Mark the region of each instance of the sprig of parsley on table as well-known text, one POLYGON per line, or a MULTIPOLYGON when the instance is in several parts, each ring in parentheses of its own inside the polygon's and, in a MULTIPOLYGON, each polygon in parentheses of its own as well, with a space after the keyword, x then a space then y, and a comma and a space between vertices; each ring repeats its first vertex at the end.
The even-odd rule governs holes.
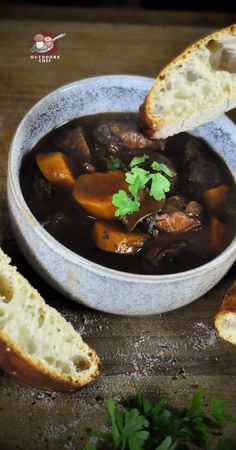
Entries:
POLYGON ((123 190, 121 190, 113 195, 112 200, 113 205, 117 207, 115 214, 116 217, 135 212, 139 210, 140 204, 138 200, 138 192, 150 183, 149 195, 158 201, 165 199, 167 191, 169 192, 171 184, 166 175, 173 178, 176 174, 168 167, 165 164, 154 161, 150 167, 154 172, 137 166, 150 157, 144 154, 143 156, 138 157, 134 157, 130 163, 131 170, 125 173, 125 179, 128 185, 129 194, 123 190))
POLYGON ((136 392, 135 398, 121 400, 118 408, 111 399, 106 400, 105 402, 109 424, 112 429, 108 432, 99 431, 87 429, 89 440, 84 446, 84 450, 96 450, 102 448, 121 450, 192 450, 193 446, 199 445, 201 449, 216 450, 234 450, 236 446, 229 438, 220 438, 215 448, 212 444, 212 431, 217 430, 221 430, 227 421, 236 423, 236 418, 225 413, 225 406, 224 402, 216 397, 212 398, 209 411, 207 413, 202 410, 202 403, 204 395, 204 388, 200 387, 193 397, 190 405, 184 412, 175 412, 168 408, 166 399, 162 399, 156 403, 151 402, 140 390, 134 379, 133 382, 136 392))

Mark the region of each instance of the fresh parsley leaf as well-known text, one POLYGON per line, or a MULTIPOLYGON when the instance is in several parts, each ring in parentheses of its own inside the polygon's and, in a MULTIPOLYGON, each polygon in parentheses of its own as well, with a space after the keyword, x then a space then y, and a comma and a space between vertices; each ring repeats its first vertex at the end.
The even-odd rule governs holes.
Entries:
POLYGON ((135 157, 132 159, 129 165, 132 169, 132 167, 142 163, 150 157, 146 154, 143 154, 145 155, 135 157))
MULTIPOLYGON (((184 420, 181 418, 179 421, 179 425, 180 426, 176 426, 175 435, 176 437, 180 437, 188 439, 194 439, 194 435, 190 428, 189 428, 188 424, 184 423, 184 420)), ((177 425, 177 423, 175 424, 177 425)))
POLYGON ((160 415, 162 411, 162 409, 167 405, 167 401, 166 399, 162 399, 153 407, 152 412, 152 420, 157 423, 160 415))
POLYGON ((115 446, 115 448, 118 448, 118 446, 121 442, 121 434, 123 426, 123 418, 121 413, 117 408, 114 403, 113 400, 109 399, 104 401, 107 408, 108 416, 110 418, 112 427, 112 435, 115 446))
POLYGON ((124 414, 119 411, 112 400, 106 400, 105 403, 108 412, 108 416, 111 422, 112 428, 112 434, 113 442, 116 448, 127 449, 127 445, 130 450, 142 450, 144 442, 148 439, 149 433, 144 429, 148 427, 148 421, 141 415, 137 409, 126 410, 124 414))
POLYGON ((151 401, 146 397, 145 397, 136 381, 134 377, 132 377, 131 381, 135 389, 137 402, 138 404, 139 409, 146 415, 153 410, 153 405, 151 401))
POLYGON ((182 418, 176 416, 171 410, 167 409, 163 409, 164 401, 163 404, 161 399, 162 406, 161 404, 158 405, 160 408, 158 413, 155 407, 152 412, 152 424, 158 432, 161 438, 163 438, 169 435, 173 438, 182 437, 189 437, 188 434, 183 432, 183 427, 182 418))
POLYGON ((142 186, 142 184, 139 176, 138 174, 134 180, 133 184, 130 184, 129 186, 129 190, 131 194, 132 194, 134 198, 136 198, 139 190, 142 186))
POLYGON ((138 201, 138 192, 146 186, 147 186, 151 180, 151 185, 149 191, 149 195, 153 197, 156 201, 164 200, 167 192, 169 192, 171 186, 170 182, 161 172, 165 173, 167 176, 172 177, 176 175, 172 170, 168 168, 165 164, 159 163, 155 161, 151 164, 151 168, 157 172, 151 173, 150 171, 136 166, 145 161, 148 157, 148 155, 144 155, 142 156, 133 158, 130 164, 131 170, 125 174, 125 178, 128 185, 129 192, 133 196, 133 200, 127 196, 122 195, 123 205, 121 201, 121 197, 118 198, 113 196, 113 204, 116 206, 119 206, 119 210, 116 211, 115 215, 119 216, 138 211, 140 204, 137 207, 138 201), (118 201, 120 205, 116 205, 114 202, 118 201))
POLYGON ((215 397, 213 399, 212 397, 210 408, 210 413, 212 417, 213 417, 220 427, 221 427, 224 425, 225 419, 225 405, 223 401, 215 397))
MULTIPOLYGON (((92 442, 85 445, 84 450, 95 450, 104 448, 104 444, 108 444, 106 448, 120 450, 190 450, 197 445, 201 444, 201 449, 209 449, 213 450, 212 443, 211 430, 208 426, 209 417, 202 410, 202 402, 204 395, 204 390, 202 386, 193 397, 190 405, 185 412, 174 412, 167 407, 167 403, 165 399, 161 399, 158 403, 154 404, 144 396, 139 387, 133 378, 132 380, 136 393, 135 399, 122 399, 123 410, 118 409, 112 400, 106 400, 105 404, 107 408, 108 418, 111 425, 111 432, 96 431, 88 430, 88 436, 97 439, 96 445, 92 442)), ((211 403, 210 414, 214 417, 218 426, 216 418, 221 420, 222 416, 235 422, 235 417, 225 415, 225 404, 219 400, 214 398, 211 403)), ((222 438, 218 442, 214 450, 234 450, 236 446, 230 439, 222 438)))
POLYGON ((97 430, 93 430, 88 428, 87 431, 88 436, 91 437, 95 438, 100 439, 107 443, 111 443, 113 442, 113 438, 111 433, 109 433, 97 430))
POLYGON ((97 449, 96 445, 89 442, 87 442, 84 447, 84 450, 95 450, 97 449))
POLYGON ((135 212, 139 210, 140 203, 135 199, 131 199, 128 195, 124 190, 119 190, 119 192, 113 195, 112 200, 113 205, 117 207, 115 214, 116 217, 120 216, 125 215, 131 212, 135 212))
POLYGON ((118 170, 120 168, 121 164, 121 159, 118 157, 110 157, 112 158, 108 161, 107 165, 107 169, 110 170, 118 170))
MULTIPOLYGON (((170 181, 163 175, 159 172, 161 171, 165 173, 169 176, 175 176, 175 173, 164 164, 161 164, 156 161, 153 162, 151 166, 158 173, 152 173, 149 171, 136 166, 135 164, 145 161, 144 160, 149 156, 145 155, 142 157, 134 157, 130 164, 132 167, 130 172, 126 172, 125 179, 129 186, 129 192, 133 195, 133 200, 131 199, 127 203, 127 197, 123 196, 124 206, 120 203, 119 204, 120 208, 116 215, 117 216, 121 216, 129 212, 133 212, 138 211, 137 204, 138 200, 137 198, 139 190, 144 188, 151 180, 151 186, 149 190, 149 195, 158 201, 164 200, 166 196, 166 192, 169 192, 170 188, 170 181), (129 210, 128 204, 130 206, 129 210)), ((116 206, 114 202, 112 203, 116 206)))
POLYGON ((140 188, 143 188, 147 183, 150 180, 151 176, 150 172, 146 170, 139 167, 133 167, 130 172, 128 172, 125 174, 126 182, 131 185, 133 185, 137 177, 139 178, 140 188))
POLYGON ((192 434, 192 438, 200 441, 208 448, 211 441, 211 437, 209 429, 206 423, 206 417, 202 410, 202 402, 204 395, 204 389, 202 385, 194 395, 190 406, 187 410, 184 419, 188 425, 188 428, 192 434))
POLYGON ((193 435, 196 441, 202 442, 207 448, 209 448, 211 441, 211 435, 208 426, 206 425, 204 416, 198 415, 192 417, 192 421, 191 427, 193 435))
POLYGON ((149 194, 156 200, 158 201, 166 199, 165 198, 165 193, 170 191, 170 183, 168 179, 161 174, 159 173, 157 173, 152 175, 152 181, 150 190, 149 194))
POLYGON ((176 447, 177 443, 173 443, 172 440, 171 436, 167 436, 163 441, 155 450, 174 450, 176 447))
POLYGON ((128 171, 125 175, 126 181, 129 185, 129 191, 137 201, 137 196, 139 189, 142 189, 147 184, 151 177, 148 171, 138 167, 133 167, 129 173, 128 171))
POLYGON ((225 412, 225 404, 222 400, 217 398, 218 397, 213 397, 211 401, 210 410, 210 414, 215 420, 220 427, 223 427, 226 420, 227 421, 235 423, 236 423, 236 417, 229 415, 228 416, 225 412))
POLYGON ((176 176, 176 173, 173 171, 166 165, 162 163, 157 163, 159 162, 155 161, 151 164, 151 168, 156 171, 165 173, 167 176, 172 177, 176 176))
POLYGON ((175 450, 191 450, 189 446, 188 445, 184 443, 180 443, 179 445, 179 442, 175 448, 175 450))
POLYGON ((204 395, 204 389, 201 385, 200 387, 197 391, 193 396, 190 407, 187 410, 186 416, 184 417, 188 418, 192 416, 201 414, 201 406, 204 395))
POLYGON ((132 409, 129 411, 125 410, 125 422, 124 427, 122 433, 122 449, 126 449, 127 442, 130 450, 138 450, 142 449, 145 442, 149 436, 149 432, 145 430, 149 424, 147 420, 141 415, 137 409, 132 409))

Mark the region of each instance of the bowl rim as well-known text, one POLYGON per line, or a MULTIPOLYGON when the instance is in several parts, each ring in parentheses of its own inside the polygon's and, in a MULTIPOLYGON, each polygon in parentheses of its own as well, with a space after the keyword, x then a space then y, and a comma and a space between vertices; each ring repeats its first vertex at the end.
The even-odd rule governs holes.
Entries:
MULTIPOLYGON (((97 274, 124 281, 131 281, 137 283, 155 284, 161 282, 179 281, 181 279, 186 279, 201 275, 204 271, 212 270, 227 258, 232 256, 234 252, 236 257, 236 235, 232 241, 218 256, 206 263, 198 267, 186 271, 169 274, 157 275, 139 274, 128 272, 124 272, 101 265, 90 260, 74 252, 61 243, 43 228, 43 227, 32 213, 23 196, 21 188, 16 185, 15 180, 19 180, 19 173, 16 178, 13 173, 12 161, 17 149, 15 146, 17 135, 25 121, 43 104, 56 94, 59 94, 71 89, 79 84, 81 85, 89 82, 100 81, 107 79, 112 80, 127 79, 140 80, 154 82, 155 78, 146 77, 138 75, 131 75, 118 74, 114 75, 103 75, 94 77, 90 77, 75 81, 62 86, 52 91, 42 98, 31 107, 24 116, 17 127, 12 139, 8 159, 8 182, 17 205, 21 209, 22 213, 26 215, 30 224, 34 227, 34 231, 40 239, 44 241, 51 249, 54 252, 66 259, 73 264, 81 266, 97 274)), ((235 126, 236 132, 236 126, 225 114, 222 118, 235 126)))

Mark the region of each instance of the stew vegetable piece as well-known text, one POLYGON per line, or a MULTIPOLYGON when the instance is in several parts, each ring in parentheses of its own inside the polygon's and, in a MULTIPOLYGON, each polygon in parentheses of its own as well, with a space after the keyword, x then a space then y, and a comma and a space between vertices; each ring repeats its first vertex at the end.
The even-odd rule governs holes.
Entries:
POLYGON ((144 274, 164 274, 185 271, 201 265, 216 257, 232 240, 236 231, 236 187, 231 173, 221 158, 202 140, 194 137, 187 133, 182 133, 165 141, 151 141, 137 131, 137 115, 125 113, 107 113, 79 118, 52 131, 42 139, 38 143, 25 157, 22 163, 20 178, 23 195, 32 212, 46 230, 67 247, 82 256, 102 265, 122 271, 144 274))
POLYGON ((114 224, 108 222, 96 221, 93 228, 93 238, 98 248, 109 252, 123 254, 127 255, 131 254, 135 254, 143 245, 147 237, 146 233, 140 232, 129 232, 124 229, 121 225, 114 224))
POLYGON ((57 184, 64 186, 73 186, 75 181, 72 173, 70 169, 68 159, 63 153, 59 152, 54 152, 56 153, 40 154, 36 155, 36 162, 42 173, 49 182, 57 184))
POLYGON ((127 184, 125 181, 125 177, 124 172, 116 170, 118 171, 100 172, 96 172, 89 174, 80 175, 77 179, 73 191, 73 197, 87 213, 95 217, 111 220, 115 218, 116 209, 112 201, 113 195, 120 189, 127 190, 127 184))

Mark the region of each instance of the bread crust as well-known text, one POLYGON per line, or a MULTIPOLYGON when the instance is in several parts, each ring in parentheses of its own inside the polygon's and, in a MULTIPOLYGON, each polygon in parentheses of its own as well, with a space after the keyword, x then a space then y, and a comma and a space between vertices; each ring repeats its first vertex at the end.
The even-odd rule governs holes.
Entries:
POLYGON ((214 320, 215 326, 217 330, 220 337, 230 342, 236 346, 236 280, 224 297, 222 304, 218 312, 215 316, 214 320), (227 322, 234 326, 235 326, 235 338, 233 334, 228 332, 225 322, 227 322))
MULTIPOLYGON (((150 139, 155 139, 166 138, 170 135, 176 134, 172 130, 175 124, 169 123, 165 120, 152 115, 152 110, 151 101, 153 93, 159 85, 161 80, 165 78, 168 71, 179 64, 189 56, 194 50, 207 44, 212 40, 213 40, 228 36, 236 35, 236 24, 235 24, 228 27, 205 36, 189 46, 179 55, 163 68, 157 77, 155 83, 146 97, 144 102, 140 109, 139 128, 142 133, 150 139)), ((236 106, 236 98, 229 107, 224 109, 220 108, 219 114, 220 114, 236 106)), ((209 116, 204 121, 200 120, 197 124, 193 123, 191 129, 213 119, 209 116)))
POLYGON ((224 298, 223 302, 218 313, 217 313, 216 317, 221 316, 226 312, 235 312, 236 314, 236 280, 233 285, 230 289, 226 294, 224 298))
MULTIPOLYGON (((63 392, 74 391, 95 379, 99 376, 100 360, 95 351, 82 341, 78 344, 82 346, 81 358, 77 361, 78 370, 70 374, 52 365, 40 360, 40 354, 30 353, 27 347, 22 347, 19 338, 11 337, 5 327, 4 320, 8 321, 8 314, 4 319, 4 305, 11 304, 10 302, 14 302, 14 295, 18 296, 20 304, 25 304, 30 297, 30 304, 35 305, 40 308, 46 308, 56 314, 56 318, 66 322, 64 318, 53 308, 48 306, 35 288, 16 270, 18 269, 10 264, 11 260, 0 248, 0 273, 2 280, 0 278, 0 305, 2 310, 0 317, 1 326, 0 329, 0 368, 21 381, 36 388, 63 392), (16 285, 18 290, 18 293, 14 293, 16 285), (9 292, 10 298, 6 297, 9 292)), ((79 334, 70 326, 74 335, 79 334)), ((16 316, 16 320, 20 323, 20 317, 16 316)), ((16 301, 14 308, 18 305, 16 301)))
POLYGON ((89 349, 88 354, 89 359, 97 366, 97 370, 93 373, 92 373, 87 377, 84 375, 75 377, 62 375, 58 376, 55 372, 38 363, 32 358, 25 353, 24 353, 2 332, 0 332, 0 367, 9 374, 17 378, 21 381, 27 384, 40 389, 64 392, 72 392, 79 389, 86 384, 97 378, 99 375, 100 360, 93 349, 89 349))

